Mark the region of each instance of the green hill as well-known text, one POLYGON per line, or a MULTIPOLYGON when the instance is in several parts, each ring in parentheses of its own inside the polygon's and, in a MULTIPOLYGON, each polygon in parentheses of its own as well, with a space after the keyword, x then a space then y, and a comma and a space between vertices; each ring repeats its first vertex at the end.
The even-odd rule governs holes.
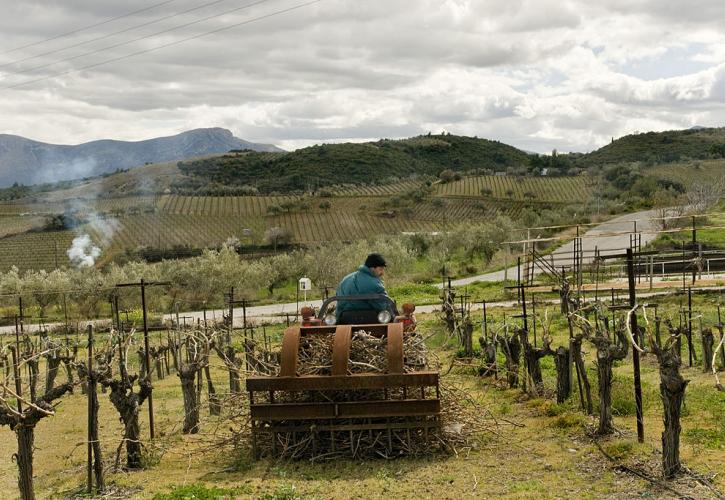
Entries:
POLYGON ((695 129, 645 133, 628 135, 618 139, 599 149, 581 157, 579 163, 584 166, 618 163, 643 162, 650 165, 673 162, 690 159, 708 159, 725 157, 725 128, 701 128, 695 129))
POLYGON ((309 147, 288 153, 260 153, 248 151, 188 162, 179 162, 179 169, 187 176, 173 187, 178 191, 221 194, 244 186, 262 193, 291 191, 345 184, 379 184, 413 176, 436 176, 443 170, 469 171, 479 169, 504 170, 508 167, 519 167, 529 165, 528 154, 499 142, 482 139, 449 135, 431 135, 402 140, 384 140, 368 143, 327 144, 309 147))

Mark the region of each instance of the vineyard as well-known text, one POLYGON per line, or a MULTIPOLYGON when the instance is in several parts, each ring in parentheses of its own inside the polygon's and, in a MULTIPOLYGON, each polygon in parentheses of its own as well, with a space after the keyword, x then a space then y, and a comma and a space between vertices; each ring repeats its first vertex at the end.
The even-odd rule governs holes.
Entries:
POLYGON ((41 216, 0 216, 0 239, 8 236, 26 232, 35 229, 41 228, 45 222, 45 218, 41 216))
POLYGON ((32 202, 20 201, 22 202, 10 203, 4 203, 0 204, 0 216, 23 215, 29 214, 32 215, 57 213, 61 212, 65 209, 61 203, 40 202, 32 202))
POLYGON ((709 182, 721 182, 725 176, 725 161, 721 160, 701 160, 696 162, 680 163, 659 165, 645 171, 648 174, 678 182, 688 188, 694 181, 709 182))
POLYGON ((31 232, 0 238, 0 271, 5 272, 14 266, 18 267, 21 271, 29 269, 41 269, 50 270, 60 267, 70 265, 66 252, 76 234, 71 231, 54 231, 50 232, 31 232))
POLYGON ((294 200, 300 197, 284 196, 230 196, 226 197, 165 195, 159 198, 157 206, 160 211, 171 214, 182 215, 236 216, 264 216, 268 214, 270 207, 278 207, 285 202, 294 200))
POLYGON ((372 185, 366 186, 362 185, 340 186, 336 187, 331 191, 337 196, 389 196, 406 191, 419 188, 423 184, 422 180, 407 179, 392 183, 381 185, 372 185))
POLYGON ((436 192, 437 196, 472 197, 480 197, 530 202, 571 203, 573 199, 584 201, 592 197, 593 189, 585 177, 529 177, 507 176, 476 176, 474 177, 466 177, 460 180, 438 185, 436 192))
POLYGON ((314 195, 226 196, 190 196, 174 194, 88 198, 76 187, 66 191, 76 193, 78 198, 62 200, 57 193, 50 193, 44 203, 29 200, 0 204, 0 270, 6 270, 14 265, 22 270, 44 268, 68 265, 67 251, 74 236, 89 233, 96 245, 104 249, 104 263, 118 255, 144 247, 167 249, 180 245, 196 248, 217 247, 234 237, 244 244, 265 245, 266 233, 272 228, 281 228, 289 232, 294 243, 305 245, 323 241, 350 241, 382 234, 441 231, 452 223, 484 221, 501 214, 516 220, 527 206, 572 202, 572 192, 579 202, 591 196, 592 190, 583 177, 538 177, 476 176, 444 184, 434 183, 429 190, 422 179, 411 179, 383 185, 335 187, 314 195), (80 227, 66 226, 70 230, 44 233, 29 232, 44 227, 48 215, 74 213, 82 223, 80 227), (83 225, 84 221, 97 221, 109 220, 114 232, 109 240, 98 232, 97 224, 83 225))
MULTIPOLYGON (((142 215, 130 215, 117 218, 118 226, 110 246, 114 249, 134 249, 140 246, 149 246, 161 248, 167 248, 177 245, 186 245, 199 248, 207 246, 212 247, 221 245, 230 237, 243 238, 243 229, 251 229, 255 239, 262 240, 264 232, 264 221, 258 217, 243 217, 237 218, 231 217, 188 215, 160 214, 146 214, 142 215)), ((100 240, 100 235, 91 233, 94 239, 100 240)))
POLYGON ((435 223, 411 219, 402 220, 358 214, 331 212, 329 213, 293 213, 264 217, 254 216, 232 217, 227 216, 159 214, 126 216, 118 219, 120 226, 114 237, 112 246, 119 248, 134 248, 138 246, 155 246, 163 248, 178 245, 188 245, 197 247, 222 245, 229 237, 236 237, 245 242, 245 237, 256 243, 263 242, 265 230, 272 227, 286 228, 292 232, 294 242, 311 243, 318 241, 341 240, 353 240, 361 237, 405 231, 428 231, 437 229, 435 223), (245 229, 251 229, 251 235, 245 236, 245 229))

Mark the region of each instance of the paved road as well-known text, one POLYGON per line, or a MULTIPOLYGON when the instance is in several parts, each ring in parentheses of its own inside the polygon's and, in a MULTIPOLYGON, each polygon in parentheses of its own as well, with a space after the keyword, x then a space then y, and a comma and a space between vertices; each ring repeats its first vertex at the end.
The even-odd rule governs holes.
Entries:
MULTIPOLYGON (((599 251, 601 255, 610 255, 620 253, 626 248, 630 246, 630 232, 634 231, 636 221, 636 229, 641 235, 641 243, 642 247, 656 238, 655 227, 650 218, 656 217, 655 211, 643 211, 618 217, 594 227, 587 231, 582 236, 583 263, 587 264, 593 260, 595 249, 599 251)), ((515 279, 518 267, 514 266, 507 269, 451 281, 452 286, 460 286, 478 282, 491 282, 502 281, 506 278, 515 279)), ((574 242, 570 241, 553 252, 553 262, 556 267, 571 266, 574 250, 574 242)), ((534 274, 538 274, 542 271, 537 266, 534 270, 534 274)), ((443 284, 439 283, 437 287, 442 288, 443 284)))

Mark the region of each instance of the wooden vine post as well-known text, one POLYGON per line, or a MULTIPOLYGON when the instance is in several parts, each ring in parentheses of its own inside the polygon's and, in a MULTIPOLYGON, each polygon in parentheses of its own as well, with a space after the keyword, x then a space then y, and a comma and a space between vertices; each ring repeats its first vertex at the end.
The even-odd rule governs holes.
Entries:
POLYGON ((94 369, 93 365, 94 353, 93 326, 88 324, 88 356, 87 360, 88 366, 87 372, 88 386, 88 413, 87 474, 87 492, 92 495, 93 489, 93 479, 95 471, 96 487, 96 492, 100 494, 104 492, 103 469, 102 455, 98 433, 98 413, 99 407, 97 389, 98 374, 94 369))
MULTIPOLYGON (((635 347, 633 351, 634 383, 637 421, 637 426, 638 442, 644 443, 644 429, 642 397, 639 350, 635 347)), ((638 331, 636 311, 633 310, 636 308, 636 296, 633 253, 632 248, 628 248, 626 252, 629 295, 629 304, 633 311, 629 318, 631 331, 635 336, 638 331)))

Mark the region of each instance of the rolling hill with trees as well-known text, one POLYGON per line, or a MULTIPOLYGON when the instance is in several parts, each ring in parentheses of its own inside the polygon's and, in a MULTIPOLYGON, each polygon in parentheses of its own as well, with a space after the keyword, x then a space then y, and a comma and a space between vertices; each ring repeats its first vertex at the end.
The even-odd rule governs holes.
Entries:
POLYGON ((691 129, 660 132, 650 132, 626 135, 592 152, 579 157, 577 164, 584 167, 603 164, 642 162, 648 165, 673 162, 690 159, 709 159, 725 157, 725 128, 691 128, 691 129))
POLYGON ((348 184, 380 184, 414 176, 438 176, 443 170, 500 172, 512 168, 525 169, 529 164, 529 155, 513 147, 496 141, 447 134, 422 136, 401 140, 382 140, 374 142, 316 145, 288 153, 260 153, 254 152, 232 153, 221 156, 179 163, 179 170, 188 177, 174 185, 176 191, 195 192, 199 194, 222 194, 229 191, 272 192, 303 191, 328 186, 348 184))

